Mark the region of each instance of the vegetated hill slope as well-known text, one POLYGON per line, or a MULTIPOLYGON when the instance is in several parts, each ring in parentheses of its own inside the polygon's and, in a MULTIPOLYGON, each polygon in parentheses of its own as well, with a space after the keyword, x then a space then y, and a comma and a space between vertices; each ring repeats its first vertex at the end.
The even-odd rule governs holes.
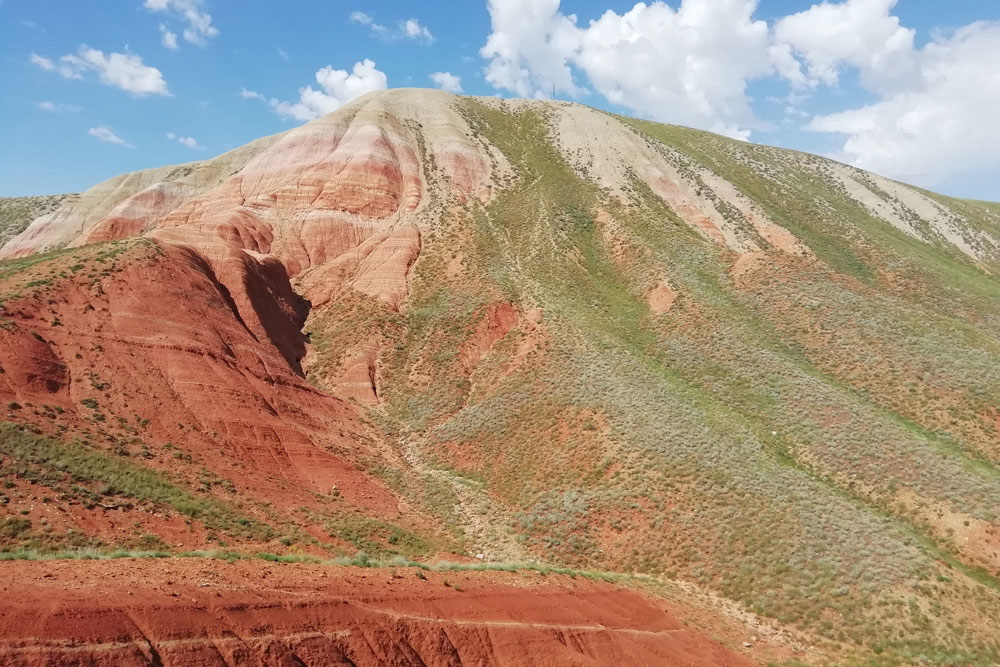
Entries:
MULTIPOLYGON (((312 549, 365 545, 390 553, 409 543, 409 556, 456 549, 494 559, 536 559, 568 565, 645 572, 697 583, 836 649, 901 658, 980 662, 1000 659, 1000 472, 1000 205, 944 198, 818 157, 553 102, 459 98, 433 91, 396 90, 368 95, 317 121, 203 164, 179 180, 169 167, 111 180, 36 222, 0 251, 18 261, 0 265, 5 335, 34 350, 0 379, 0 399, 24 405, 7 417, 56 438, 86 440, 89 453, 115 458, 118 445, 152 451, 151 460, 113 459, 167 470, 181 487, 203 467, 205 480, 241 469, 235 501, 262 526, 261 540, 278 535, 312 549), (339 476, 366 489, 351 499, 323 488, 339 476), (255 505, 285 481, 284 510, 255 505), (175 471, 166 438, 189 463, 175 471), (299 515, 293 509, 307 491, 315 494, 299 515), (103 422, 80 400, 97 399, 103 422), (211 177, 175 185, 211 167, 211 177)), ((70 502, 69 523, 88 536, 109 512, 86 513, 70 502)), ((21 511, 36 493, 18 481, 5 512, 21 511)), ((229 503, 221 486, 203 483, 195 498, 229 503)), ((35 523, 10 543, 38 544, 35 523)), ((65 487, 47 461, 42 483, 65 487)), ((165 501, 147 496, 136 512, 162 507, 165 501)))
POLYGON ((69 197, 73 197, 75 195, 45 195, 47 196, 21 197, 0 197, 0 248, 4 245, 13 237, 21 233, 35 219, 56 209, 69 197))

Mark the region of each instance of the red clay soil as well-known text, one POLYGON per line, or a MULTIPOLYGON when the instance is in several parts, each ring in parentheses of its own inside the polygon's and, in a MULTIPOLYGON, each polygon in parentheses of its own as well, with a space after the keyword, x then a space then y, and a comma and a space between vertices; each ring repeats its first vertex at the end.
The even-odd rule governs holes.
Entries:
MULTIPOLYGON (((383 483, 356 470, 359 458, 374 456, 373 437, 349 404, 316 391, 298 372, 298 361, 304 354, 303 324, 307 309, 292 291, 280 264, 248 258, 219 263, 237 276, 227 281, 240 288, 228 289, 203 256, 184 246, 139 247, 117 258, 121 269, 93 283, 80 273, 59 281, 45 292, 6 301, 0 315, 0 400, 31 406, 48 405, 63 410, 55 421, 32 417, 29 409, 7 416, 36 423, 48 432, 60 424, 74 433, 86 429, 116 429, 120 419, 134 426, 138 417, 150 420, 139 436, 153 448, 168 441, 196 457, 198 465, 233 481, 242 494, 270 500, 277 508, 311 505, 313 493, 327 493, 336 485, 343 499, 371 516, 391 518, 398 514, 396 498, 383 483), (98 424, 88 422, 98 411, 107 418, 98 424), (82 400, 97 400, 98 409, 86 408, 82 400)), ((176 466, 168 454, 163 465, 173 470, 176 466)))
POLYGON ((687 627, 658 600, 604 583, 553 575, 481 572, 427 573, 425 581, 412 569, 369 569, 243 561, 232 563, 204 559, 122 560, 109 561, 8 562, 0 565, 0 664, 13 666, 66 665, 443 665, 667 665, 747 665, 754 664, 687 627))
POLYGON ((471 373, 485 355, 519 323, 519 313, 511 303, 502 302, 491 304, 486 308, 471 337, 462 344, 459 349, 459 356, 463 369, 467 373, 471 373))

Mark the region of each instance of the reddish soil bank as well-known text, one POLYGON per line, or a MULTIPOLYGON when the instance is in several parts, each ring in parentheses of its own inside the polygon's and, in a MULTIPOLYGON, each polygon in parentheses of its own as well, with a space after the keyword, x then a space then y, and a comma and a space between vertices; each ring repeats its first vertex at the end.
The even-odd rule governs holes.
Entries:
POLYGON ((0 564, 0 665, 43 665, 545 665, 748 665, 752 663, 686 626, 658 600, 602 583, 551 575, 494 573, 427 573, 422 580, 415 569, 367 569, 248 561, 232 562, 195 559, 147 560, 16 562, 0 564))
MULTIPOLYGON (((25 409, 4 411, 0 418, 30 422, 65 439, 88 430, 99 443, 114 436, 129 442, 143 442, 151 454, 142 463, 178 474, 189 459, 192 475, 203 468, 234 484, 237 496, 267 500, 280 509, 315 505, 317 493, 326 495, 335 485, 342 500, 369 516, 393 519, 400 513, 396 497, 381 481, 358 470, 360 461, 377 457, 376 434, 364 425, 350 404, 317 391, 298 374, 298 360, 304 353, 303 323, 306 307, 292 291, 280 263, 246 257, 219 262, 233 288, 227 288, 207 260, 188 246, 137 245, 104 264, 92 257, 100 250, 87 249, 52 260, 0 280, 0 336, 0 405, 19 404, 25 409), (32 278, 53 284, 34 290, 24 287, 32 278)), ((132 456, 138 456, 139 444, 132 444, 132 456)))

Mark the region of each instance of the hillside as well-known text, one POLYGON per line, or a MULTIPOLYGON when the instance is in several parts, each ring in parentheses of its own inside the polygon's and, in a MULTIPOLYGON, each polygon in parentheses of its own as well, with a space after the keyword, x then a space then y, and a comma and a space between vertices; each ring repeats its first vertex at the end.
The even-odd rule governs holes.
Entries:
POLYGON ((187 559, 170 562, 142 561, 122 562, 10 563, 18 576, 4 587, 6 604, 0 611, 0 654, 31 664, 147 665, 152 664, 350 664, 359 666, 463 664, 538 664, 638 664, 746 667, 753 662, 718 646, 678 616, 691 610, 656 603, 641 594, 567 576, 528 577, 507 573, 429 573, 420 578, 402 568, 374 574, 359 568, 330 569, 308 563, 292 567, 258 562, 227 563, 187 559), (67 608, 67 614, 48 616, 41 625, 34 621, 38 598, 67 608), (251 590, 245 585, 248 580, 263 580, 251 590), (32 655, 49 659, 30 662, 32 655))
POLYGON ((71 197, 74 195, 49 195, 47 196, 25 197, 0 197, 0 247, 7 243, 10 239, 19 234, 35 219, 51 212, 63 204, 67 197, 71 197))
POLYGON ((0 249, 0 405, 7 408, 0 445, 4 550, 236 548, 294 554, 470 558, 644 574, 698 591, 797 638, 797 660, 989 664, 1000 654, 1000 205, 943 197, 815 156, 623 117, 564 102, 462 98, 435 91, 393 90, 367 95, 316 121, 204 162, 127 174, 98 185, 38 219, 0 249))

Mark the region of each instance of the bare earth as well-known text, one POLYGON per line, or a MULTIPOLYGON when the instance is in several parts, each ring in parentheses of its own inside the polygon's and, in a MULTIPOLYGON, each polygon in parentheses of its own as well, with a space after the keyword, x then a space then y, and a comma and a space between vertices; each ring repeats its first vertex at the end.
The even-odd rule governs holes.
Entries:
POLYGON ((481 665, 749 665, 753 662, 720 646, 696 630, 689 629, 664 602, 607 584, 563 576, 485 572, 427 573, 422 580, 414 569, 369 569, 243 561, 232 563, 205 559, 142 560, 7 562, 0 588, 0 665, 481 665))

